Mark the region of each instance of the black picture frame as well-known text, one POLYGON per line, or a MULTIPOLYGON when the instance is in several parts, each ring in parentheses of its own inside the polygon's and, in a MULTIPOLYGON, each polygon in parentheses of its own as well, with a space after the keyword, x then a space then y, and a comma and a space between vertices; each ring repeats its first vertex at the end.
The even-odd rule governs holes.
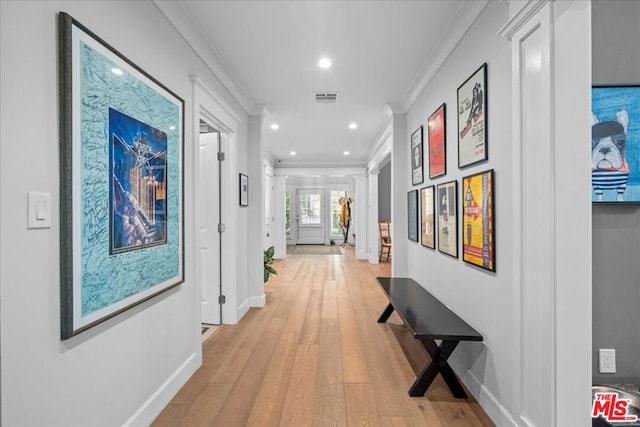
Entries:
POLYGON ((439 252, 443 253, 458 259, 458 235, 457 231, 458 219, 458 213, 457 202, 458 198, 457 185, 457 180, 455 180, 437 185, 436 196, 437 218, 437 225, 438 231, 437 240, 439 252))
POLYGON ((412 185, 417 185, 424 182, 424 166, 423 139, 423 126, 420 126, 411 136, 411 153, 410 158, 412 174, 412 185))
POLYGON ((447 171, 447 155, 446 132, 446 103, 443 103, 436 109, 428 119, 427 131, 428 137, 429 178, 432 179, 445 175, 447 171))
POLYGON ((462 221, 463 261, 489 271, 496 272, 495 223, 494 170, 490 169, 467 176, 462 178, 462 202, 463 210, 462 221))
POLYGON ((407 193, 407 204, 408 226, 408 239, 412 241, 419 242, 418 231, 418 190, 412 190, 407 193))
POLYGON ((436 237, 435 220, 436 215, 435 208, 435 186, 431 185, 432 186, 425 187, 420 190, 420 213, 421 235, 421 244, 424 246, 435 250, 436 237))
POLYGON ((249 185, 248 176, 244 174, 240 173, 239 176, 239 205, 242 207, 247 207, 249 204, 249 185))
POLYGON ((457 90, 457 113, 458 129, 457 133, 458 143, 458 165, 460 169, 488 160, 488 109, 487 98, 488 94, 487 79, 487 63, 483 63, 457 90))
POLYGON ((60 12, 58 16, 59 61, 60 155, 60 280, 61 339, 66 340, 179 285, 184 279, 184 101, 177 95, 68 14, 60 12))

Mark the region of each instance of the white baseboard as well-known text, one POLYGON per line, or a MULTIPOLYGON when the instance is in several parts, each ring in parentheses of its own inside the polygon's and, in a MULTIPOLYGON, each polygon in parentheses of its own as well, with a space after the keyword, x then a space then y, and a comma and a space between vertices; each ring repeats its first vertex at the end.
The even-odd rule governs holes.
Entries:
POLYGON ((266 295, 264 294, 260 296, 251 296, 249 300, 250 307, 264 307, 266 304, 266 295))
POLYGON ((517 427, 518 425, 514 420, 511 414, 491 392, 479 381, 456 355, 452 353, 448 361, 454 371, 481 406, 486 413, 497 426, 510 426, 517 427))
POLYGON ((241 303, 238 307, 237 312, 237 319, 236 323, 240 321, 244 315, 248 312, 250 307, 251 307, 250 303, 250 299, 247 299, 241 303))
POLYGON ((166 406, 198 368, 197 357, 196 353, 192 353, 178 368, 143 404, 123 425, 123 427, 150 425, 166 406))

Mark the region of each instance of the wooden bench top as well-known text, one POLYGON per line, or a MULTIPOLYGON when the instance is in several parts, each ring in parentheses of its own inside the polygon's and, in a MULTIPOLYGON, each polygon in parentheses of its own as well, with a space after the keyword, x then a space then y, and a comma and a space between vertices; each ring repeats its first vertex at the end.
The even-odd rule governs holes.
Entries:
POLYGON ((482 341, 484 337, 450 309, 412 279, 406 278, 377 277, 378 282, 389 298, 390 302, 406 324, 410 327, 416 338, 421 339, 430 339, 482 341))

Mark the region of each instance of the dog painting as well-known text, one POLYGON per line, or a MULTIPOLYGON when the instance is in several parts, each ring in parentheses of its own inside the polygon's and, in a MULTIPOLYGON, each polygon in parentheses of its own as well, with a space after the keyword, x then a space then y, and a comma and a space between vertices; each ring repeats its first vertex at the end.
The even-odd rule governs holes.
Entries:
POLYGON ((597 203, 620 203, 625 202, 640 203, 640 87, 616 86, 593 87, 592 108, 592 149, 591 153, 592 173, 592 202, 597 203))

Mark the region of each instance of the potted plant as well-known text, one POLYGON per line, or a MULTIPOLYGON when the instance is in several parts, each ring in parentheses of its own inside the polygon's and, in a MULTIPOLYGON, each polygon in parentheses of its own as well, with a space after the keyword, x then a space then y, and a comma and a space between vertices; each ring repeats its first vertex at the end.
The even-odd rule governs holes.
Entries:
POLYGON ((277 271, 270 265, 274 262, 273 258, 275 250, 273 245, 264 251, 264 283, 267 282, 271 274, 277 274, 277 271))

